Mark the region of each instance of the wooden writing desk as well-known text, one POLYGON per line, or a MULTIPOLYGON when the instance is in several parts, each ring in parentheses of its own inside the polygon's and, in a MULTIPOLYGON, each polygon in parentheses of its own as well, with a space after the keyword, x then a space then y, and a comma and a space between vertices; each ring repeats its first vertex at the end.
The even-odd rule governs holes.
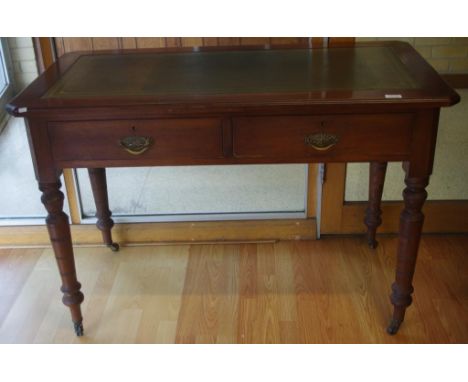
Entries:
POLYGON ((98 224, 106 244, 118 250, 111 237, 112 220, 108 205, 105 172, 105 167, 122 166, 342 162, 371 162, 370 201, 366 216, 369 245, 375 246, 375 231, 380 222, 380 202, 387 161, 402 161, 406 172, 404 198, 405 206, 401 215, 396 278, 390 297, 395 310, 387 332, 396 333, 412 300, 412 282, 423 220, 422 207, 427 195, 425 188, 432 170, 440 107, 455 104, 460 98, 418 54, 410 45, 403 43, 379 43, 327 49, 165 49, 153 51, 113 51, 98 53, 76 53, 63 56, 7 106, 12 115, 26 117, 30 147, 43 202, 48 212, 46 221, 62 279, 63 303, 70 307, 77 336, 83 334, 80 305, 84 298, 77 280, 68 217, 63 211, 63 197, 59 177, 63 168, 87 167, 89 171, 97 208, 98 224))

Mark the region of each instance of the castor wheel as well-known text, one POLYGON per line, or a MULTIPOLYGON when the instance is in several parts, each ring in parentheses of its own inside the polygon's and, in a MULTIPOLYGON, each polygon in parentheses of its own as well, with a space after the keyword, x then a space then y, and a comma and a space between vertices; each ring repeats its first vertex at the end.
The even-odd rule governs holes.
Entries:
POLYGON ((74 328, 76 336, 80 337, 83 336, 84 332, 83 326, 82 322, 75 322, 74 324, 74 328))
POLYGON ((378 242, 375 240, 370 240, 369 239, 368 244, 371 249, 375 249, 378 245, 378 242))
POLYGON ((109 245, 107 245, 111 250, 113 252, 118 252, 120 247, 118 243, 113 243, 109 245))
POLYGON ((387 328, 387 333, 391 335, 395 335, 398 331, 401 324, 401 322, 396 320, 392 319, 388 327, 387 328))

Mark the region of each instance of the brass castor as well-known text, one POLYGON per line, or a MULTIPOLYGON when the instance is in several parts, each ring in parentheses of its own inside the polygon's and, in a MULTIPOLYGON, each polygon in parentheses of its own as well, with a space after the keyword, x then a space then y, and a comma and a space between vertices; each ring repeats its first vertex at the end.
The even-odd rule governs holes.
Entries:
POLYGON ((388 327, 387 328, 387 333, 391 335, 395 335, 398 331, 401 324, 401 321, 400 321, 393 319, 392 319, 388 327))
POLYGON ((112 252, 118 252, 120 248, 120 247, 118 243, 113 243, 107 246, 111 249, 112 252))
POLYGON ((80 337, 83 336, 84 332, 84 331, 83 327, 82 322, 74 322, 74 328, 76 336, 80 337))
POLYGON ((375 249, 378 245, 378 242, 374 239, 370 239, 372 240, 368 240, 368 244, 371 249, 375 249))

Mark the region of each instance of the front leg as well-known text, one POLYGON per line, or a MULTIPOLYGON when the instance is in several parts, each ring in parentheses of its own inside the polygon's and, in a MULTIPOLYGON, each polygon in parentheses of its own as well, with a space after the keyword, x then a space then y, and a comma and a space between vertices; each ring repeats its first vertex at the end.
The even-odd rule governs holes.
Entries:
POLYGON ((422 208, 427 195, 425 188, 428 184, 428 177, 409 177, 407 176, 405 180, 406 187, 403 193, 404 201, 404 209, 401 214, 400 220, 399 241, 399 245, 397 255, 397 260, 396 279, 392 286, 391 302, 394 306, 394 311, 392 319, 387 329, 388 334, 396 334, 400 326, 404 319, 406 308, 412 303, 412 299, 411 295, 413 291, 412 280, 414 274, 419 245, 424 219, 422 208))
POLYGON ((72 319, 77 337, 83 335, 82 317, 80 305, 84 299, 84 294, 80 291, 81 285, 77 279, 68 216, 63 210, 64 195, 60 190, 61 184, 59 180, 54 183, 39 183, 39 188, 42 192, 41 200, 45 207, 48 213, 46 220, 48 230, 62 281, 61 291, 63 292, 63 303, 70 308, 72 319))

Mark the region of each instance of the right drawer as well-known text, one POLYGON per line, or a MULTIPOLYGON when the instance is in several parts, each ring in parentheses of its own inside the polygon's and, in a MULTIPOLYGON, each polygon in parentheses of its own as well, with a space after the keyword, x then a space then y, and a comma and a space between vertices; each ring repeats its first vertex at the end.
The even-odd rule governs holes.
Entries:
POLYGON ((339 161, 402 160, 407 159, 410 149, 413 120, 413 114, 373 114, 349 115, 295 116, 242 117, 233 119, 233 153, 236 158, 261 158, 273 161, 339 161))

